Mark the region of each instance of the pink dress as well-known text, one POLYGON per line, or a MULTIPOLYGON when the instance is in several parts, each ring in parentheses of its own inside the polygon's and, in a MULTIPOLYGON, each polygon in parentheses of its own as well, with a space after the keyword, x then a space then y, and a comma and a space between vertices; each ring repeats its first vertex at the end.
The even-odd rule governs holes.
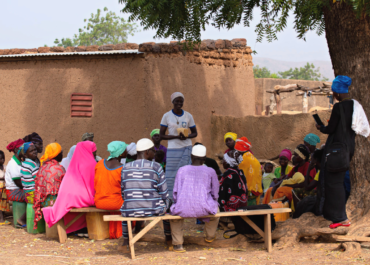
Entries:
MULTIPOLYGON (((64 217, 64 223, 67 224, 80 213, 68 213, 73 208, 80 208, 94 206, 94 194, 95 196, 94 183, 95 168, 96 162, 93 153, 96 149, 95 143, 90 141, 85 141, 77 144, 75 151, 67 171, 62 181, 55 204, 51 207, 43 208, 44 218, 49 227, 51 227, 64 217)), ((86 221, 85 214, 67 229, 67 233, 70 233, 86 227, 86 221)))

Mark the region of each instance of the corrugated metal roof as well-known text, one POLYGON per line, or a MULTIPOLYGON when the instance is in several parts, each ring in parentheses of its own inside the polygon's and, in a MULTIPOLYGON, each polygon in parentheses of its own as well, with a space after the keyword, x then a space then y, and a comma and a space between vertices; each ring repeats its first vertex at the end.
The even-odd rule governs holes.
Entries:
POLYGON ((98 55, 117 54, 143 54, 137 50, 114 50, 112 51, 98 51, 88 52, 90 51, 84 52, 67 52, 47 53, 43 53, 23 54, 4 55, 0 55, 0 58, 19 57, 24 57, 43 56, 64 56, 83 55, 98 55))

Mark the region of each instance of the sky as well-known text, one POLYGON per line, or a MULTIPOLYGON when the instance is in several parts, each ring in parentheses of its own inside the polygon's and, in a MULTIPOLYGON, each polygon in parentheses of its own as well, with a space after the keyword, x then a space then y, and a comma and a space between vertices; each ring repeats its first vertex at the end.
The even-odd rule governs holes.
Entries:
MULTIPOLYGON (((0 49, 19 48, 35 48, 46 45, 51 46, 56 38, 71 37, 81 28, 85 25, 83 20, 90 17, 91 13, 95 13, 98 8, 102 9, 106 7, 127 19, 129 15, 119 12, 124 6, 117 0, 65 0, 61 1, 39 0, 35 1, 23 0, 9 0, 7 1, 2 1, 0 12, 0 49)), ((250 28, 239 25, 230 30, 218 30, 210 26, 202 34, 202 39, 222 39, 243 38, 247 38, 247 45, 258 52, 254 57, 269 58, 277 60, 300 62, 304 62, 317 60, 330 62, 330 58, 326 41, 325 36, 317 36, 315 32, 309 32, 305 41, 298 39, 296 33, 293 28, 293 16, 288 22, 288 28, 283 32, 278 35, 278 41, 269 43, 265 40, 261 43, 256 43, 255 25, 258 23, 258 10, 256 10, 250 28)), ((128 42, 139 43, 152 41, 159 42, 169 42, 170 39, 152 39, 155 34, 155 30, 143 31, 138 21, 138 25, 141 31, 129 37, 128 42)))

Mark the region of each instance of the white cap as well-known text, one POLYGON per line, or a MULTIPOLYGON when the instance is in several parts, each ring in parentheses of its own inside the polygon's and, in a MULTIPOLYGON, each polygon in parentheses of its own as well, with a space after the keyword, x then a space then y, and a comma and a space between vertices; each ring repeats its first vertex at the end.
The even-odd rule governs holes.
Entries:
POLYGON ((138 151, 144 151, 148 150, 154 146, 154 144, 151 139, 146 138, 144 138, 142 139, 137 142, 136 149, 138 151))
POLYGON ((192 149, 192 155, 199 157, 205 157, 206 155, 206 147, 203 145, 202 145, 198 144, 200 145, 195 145, 192 149))

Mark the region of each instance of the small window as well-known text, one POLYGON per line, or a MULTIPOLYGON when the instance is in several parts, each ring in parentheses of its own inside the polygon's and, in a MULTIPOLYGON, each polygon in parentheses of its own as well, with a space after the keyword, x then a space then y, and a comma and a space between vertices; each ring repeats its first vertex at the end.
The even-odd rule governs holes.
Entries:
POLYGON ((92 101, 93 97, 92 94, 80 93, 73 93, 71 96, 71 117, 92 117, 92 101))

